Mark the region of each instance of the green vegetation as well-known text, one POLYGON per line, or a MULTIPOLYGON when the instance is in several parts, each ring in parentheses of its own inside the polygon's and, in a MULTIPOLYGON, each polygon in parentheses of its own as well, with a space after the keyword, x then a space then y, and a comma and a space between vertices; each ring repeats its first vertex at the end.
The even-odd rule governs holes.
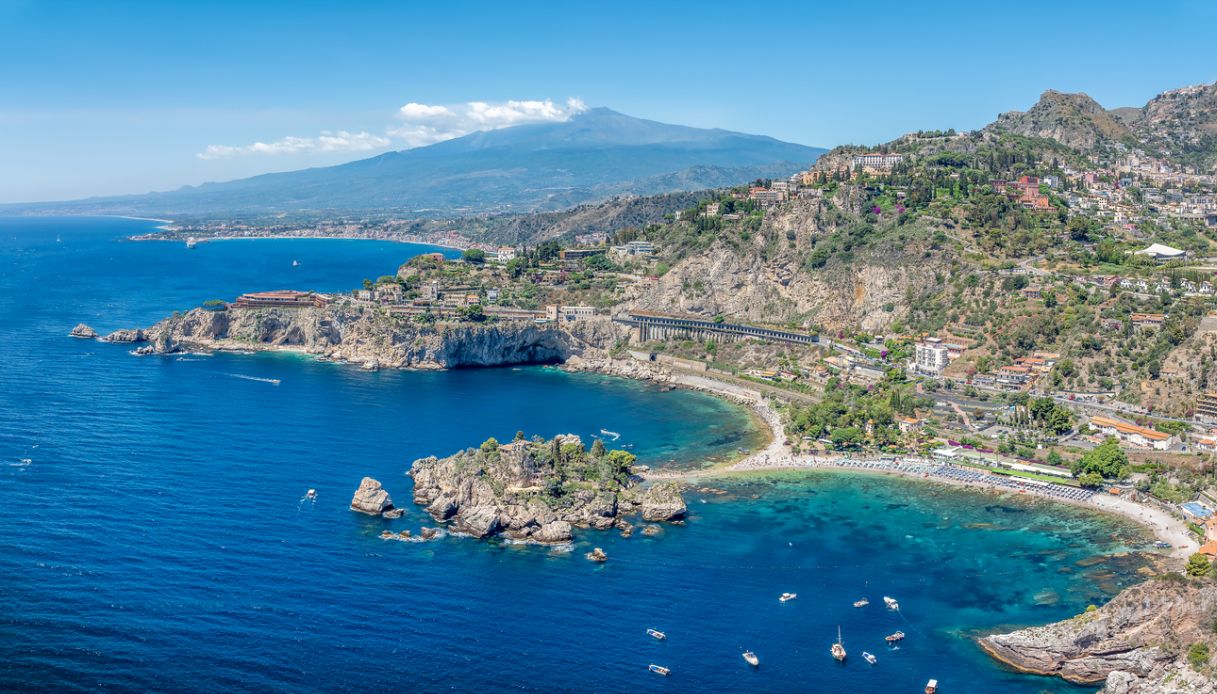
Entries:
MULTIPOLYGON (((1086 473, 1096 474, 1103 479, 1119 479, 1128 475, 1128 457, 1115 438, 1109 437, 1101 444, 1092 450, 1088 451, 1071 465, 1072 473, 1081 480, 1081 476, 1086 473)), ((1093 480, 1093 476, 1087 479, 1093 480)))
POLYGON ((1211 656, 1209 646, 1202 642, 1191 644, 1188 650, 1188 661, 1195 670, 1199 671, 1210 662, 1211 656))
POLYGON ((1207 556, 1199 553, 1195 553, 1190 556, 1186 565, 1185 571, 1188 576, 1197 577, 1210 577, 1213 573, 1213 566, 1207 556))
POLYGON ((816 439, 828 438, 836 449, 857 448, 865 444, 883 448, 897 448, 902 437, 895 420, 896 416, 913 416, 918 408, 927 409, 932 406, 932 400, 916 395, 911 384, 900 382, 890 376, 874 386, 866 387, 846 383, 835 378, 830 379, 824 389, 824 397, 821 402, 805 406, 791 405, 789 412, 788 432, 795 436, 809 436, 816 439))
POLYGON ((477 264, 485 263, 486 257, 486 253, 482 249, 474 248, 466 249, 462 254, 462 258, 465 262, 477 264))

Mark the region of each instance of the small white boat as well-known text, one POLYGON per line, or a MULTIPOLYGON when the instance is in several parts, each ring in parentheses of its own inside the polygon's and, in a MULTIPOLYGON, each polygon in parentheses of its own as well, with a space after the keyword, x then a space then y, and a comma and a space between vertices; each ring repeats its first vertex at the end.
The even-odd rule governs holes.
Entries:
POLYGON ((797 598, 797 593, 784 592, 780 597, 779 600, 784 603, 797 598))
POLYGON ((839 662, 844 662, 847 656, 847 654, 843 644, 840 627, 838 629, 838 640, 832 645, 831 650, 832 657, 839 662))
POLYGON ((746 662, 750 665, 754 667, 759 667, 759 659, 754 652, 750 651, 744 651, 742 656, 746 662))
POLYGON ((194 237, 188 237, 185 242, 186 248, 195 248, 197 245, 197 239, 194 237))
POLYGON ((657 640, 665 640, 667 635, 663 632, 649 627, 646 631, 648 635, 657 640))
POLYGON ((925 690, 925 694, 936 694, 938 689, 938 681, 935 679, 930 679, 927 683, 925 690))
POLYGON ((659 665, 653 664, 648 665, 648 670, 654 673, 664 676, 668 676, 670 673, 670 669, 659 665))
POLYGON ((315 489, 309 488, 306 494, 306 499, 313 501, 315 501, 317 497, 317 493, 315 489))
POLYGON ((888 596, 884 596, 883 599, 888 609, 895 610, 900 610, 899 604, 896 600, 888 596))
POLYGON ((292 267, 298 267, 300 264, 298 260, 293 260, 292 263, 292 267))
POLYGON ((854 602, 853 605, 856 608, 860 608, 865 607, 869 605, 869 600, 864 597, 854 602))
POLYGON ((874 665, 877 663, 877 658, 873 654, 864 651, 862 654, 863 659, 867 661, 869 664, 874 665))
POLYGON ((884 638, 889 644, 893 644, 897 643, 905 638, 905 633, 901 631, 897 631, 892 634, 884 638))

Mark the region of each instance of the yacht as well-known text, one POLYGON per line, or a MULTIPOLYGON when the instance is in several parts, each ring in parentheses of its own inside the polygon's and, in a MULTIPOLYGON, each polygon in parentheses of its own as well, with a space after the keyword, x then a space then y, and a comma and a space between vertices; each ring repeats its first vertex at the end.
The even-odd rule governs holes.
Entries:
POLYGON ((831 648, 831 653, 834 659, 840 662, 844 662, 847 656, 847 654, 842 641, 840 626, 838 629, 838 638, 831 648))
POLYGON ((938 690, 938 683, 936 679, 930 679, 927 683, 925 690, 925 694, 936 694, 938 690))
POLYGON ((317 497, 317 493, 315 489, 309 488, 306 494, 306 499, 311 501, 315 501, 317 497))
POLYGON ((754 652, 750 651, 744 651, 742 656, 746 662, 750 665, 754 667, 759 667, 759 659, 754 652))
POLYGON ((779 600, 784 603, 797 598, 797 593, 784 592, 780 597, 779 600))
POLYGON ((646 631, 648 635, 657 640, 665 640, 667 635, 663 632, 649 627, 646 631))
POLYGON ((659 665, 653 664, 648 665, 648 670, 654 673, 664 676, 668 676, 670 673, 670 669, 659 665))
POLYGON ((867 661, 869 664, 874 665, 877 663, 877 657, 870 653, 864 651, 862 654, 863 659, 867 661))
POLYGON ((865 607, 869 605, 869 600, 864 597, 854 602, 853 605, 856 608, 860 608, 865 607))
POLYGON ((884 638, 889 644, 893 644, 897 643, 905 638, 905 633, 901 631, 897 631, 892 634, 884 638))
POLYGON ((900 610, 899 604, 896 600, 888 596, 884 596, 883 599, 888 609, 895 610, 900 610))

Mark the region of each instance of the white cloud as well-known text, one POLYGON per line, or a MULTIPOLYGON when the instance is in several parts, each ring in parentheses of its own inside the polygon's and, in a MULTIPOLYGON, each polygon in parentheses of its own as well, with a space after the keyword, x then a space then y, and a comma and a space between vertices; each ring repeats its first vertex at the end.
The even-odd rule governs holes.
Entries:
POLYGON ((566 121, 572 116, 587 110, 587 106, 579 98, 569 98, 564 105, 555 103, 551 100, 511 100, 495 103, 477 101, 451 105, 431 105, 412 102, 400 108, 397 115, 402 124, 388 129, 388 135, 403 140, 408 147, 422 146, 462 136, 477 131, 498 129, 528 123, 566 121))
POLYGON ((316 137, 301 137, 289 136, 270 143, 258 142, 243 146, 219 145, 209 145, 203 152, 196 154, 198 158, 208 160, 221 159, 258 154, 277 155, 307 153, 355 152, 379 149, 390 146, 391 139, 365 132, 353 133, 346 131, 324 131, 316 137))
POLYGON ((563 104, 548 100, 511 100, 493 103, 478 101, 447 105, 436 105, 411 102, 401 107, 396 114, 397 123, 386 128, 385 137, 366 132, 326 131, 315 137, 301 137, 289 136, 269 143, 261 142, 241 146, 225 145, 210 145, 196 155, 200 159, 213 160, 256 155, 282 155, 339 152, 362 152, 390 147, 395 139, 409 147, 417 147, 455 138, 477 131, 493 130, 527 123, 562 122, 588 109, 583 100, 571 97, 563 104))

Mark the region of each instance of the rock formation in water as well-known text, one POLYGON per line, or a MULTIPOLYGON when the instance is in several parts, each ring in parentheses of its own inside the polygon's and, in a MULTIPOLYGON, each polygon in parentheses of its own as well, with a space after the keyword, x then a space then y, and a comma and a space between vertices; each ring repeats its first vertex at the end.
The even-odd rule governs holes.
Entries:
POLYGON ((388 493, 383 488, 380 482, 370 477, 364 477, 354 495, 350 506, 351 510, 373 516, 388 515, 396 510, 388 493))
POLYGON ((107 342, 148 342, 143 353, 169 353, 194 350, 294 350, 330 359, 380 367, 439 369, 460 367, 563 362, 574 355, 597 354, 624 337, 624 329, 605 317, 558 324, 540 324, 530 321, 449 321, 424 324, 412 316, 388 313, 385 309, 340 302, 324 308, 231 308, 221 311, 197 309, 167 318, 145 330, 121 330, 106 337, 107 342))
POLYGON ((88 339, 92 339, 98 336, 97 332, 89 326, 83 323, 79 323, 70 331, 69 336, 79 338, 88 339))
POLYGON ((573 527, 607 529, 617 524, 622 516, 641 512, 657 520, 672 520, 684 516, 685 506, 675 485, 666 483, 645 490, 630 473, 635 457, 624 451, 608 451, 598 446, 587 452, 578 436, 565 435, 549 440, 519 440, 502 446, 491 438, 478 449, 469 449, 444 458, 429 457, 415 461, 409 472, 415 481, 414 503, 424 506, 435 519, 449 522, 456 531, 481 538, 501 534, 514 539, 545 543, 569 542, 573 527))
POLYGON ((1189 651, 1217 652, 1217 584, 1209 580, 1184 580, 1178 575, 1162 577, 1128 588, 1103 607, 1054 624, 984 637, 979 643, 991 656, 1020 670, 1044 675, 1057 675, 1075 683, 1094 684, 1106 681, 1105 693, 1115 694, 1217 693, 1212 661, 1194 665, 1189 661, 1189 651))

